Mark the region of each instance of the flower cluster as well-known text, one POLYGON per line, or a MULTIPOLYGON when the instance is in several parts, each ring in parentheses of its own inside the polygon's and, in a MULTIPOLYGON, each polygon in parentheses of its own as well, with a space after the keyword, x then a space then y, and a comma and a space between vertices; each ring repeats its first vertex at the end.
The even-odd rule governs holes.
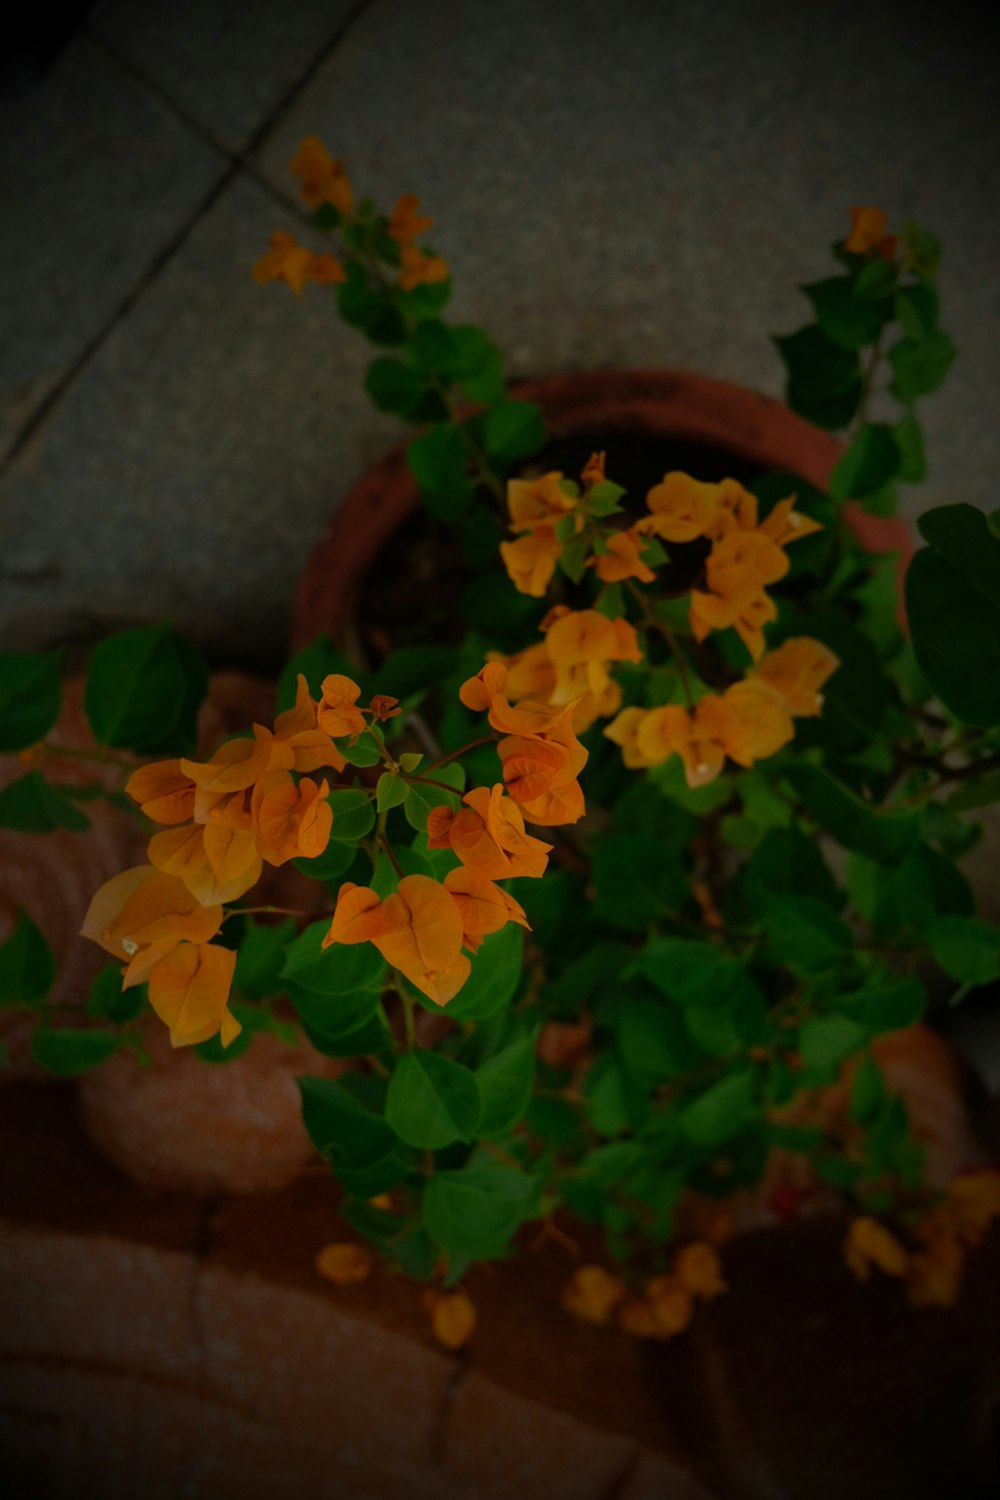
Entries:
POLYGON ((867 1281, 872 1267, 905 1281, 909 1302, 917 1307, 954 1305, 960 1293, 966 1250, 980 1245, 992 1221, 1000 1216, 1000 1173, 991 1167, 959 1175, 946 1188, 939 1202, 920 1219, 913 1231, 918 1247, 910 1250, 885 1226, 867 1215, 851 1222, 844 1246, 845 1262, 858 1280, 867 1281))
POLYGON ((515 704, 531 698, 552 705, 573 704, 573 724, 577 733, 583 733, 599 717, 610 717, 620 708, 622 689, 611 675, 610 666, 619 661, 639 663, 643 658, 636 630, 625 618, 611 619, 596 610, 573 611, 563 605, 556 605, 541 622, 544 640, 509 657, 496 657, 508 670, 507 692, 515 704))
POLYGON ((598 1325, 607 1325, 616 1311, 621 1328, 635 1337, 666 1340, 680 1334, 691 1324, 696 1301, 712 1301, 727 1290, 717 1249, 711 1244, 700 1240, 681 1246, 675 1254, 671 1271, 651 1278, 646 1284, 642 1295, 632 1294, 622 1280, 599 1265, 581 1266, 564 1289, 562 1299, 565 1308, 580 1319, 598 1325))
POLYGON ((442 258, 429 253, 415 243, 416 239, 432 227, 432 220, 420 214, 418 196, 406 193, 399 198, 388 222, 387 234, 399 247, 400 276, 399 285, 404 292, 411 291, 419 285, 442 283, 449 278, 449 268, 442 258))
POLYGON ((688 785, 695 788, 716 779, 727 758, 745 768, 776 753, 795 736, 793 718, 819 715, 823 703, 821 687, 839 665, 836 655, 820 642, 806 637, 792 638, 760 660, 747 674, 720 694, 706 693, 691 710, 674 703, 650 709, 624 708, 603 732, 622 748, 624 763, 632 768, 654 767, 676 753, 682 760, 688 785))
POLYGON ((264 862, 278 867, 294 857, 315 858, 327 848, 333 819, 327 778, 317 781, 310 774, 326 768, 340 773, 347 763, 332 738, 359 733, 366 723, 360 710, 345 714, 344 701, 352 706, 361 691, 348 679, 334 675, 324 680, 322 701, 312 700, 305 677, 299 675, 295 706, 277 716, 273 731, 255 724, 252 737, 227 740, 206 763, 176 758, 141 766, 130 778, 125 789, 150 820, 167 826, 149 840, 149 863, 124 872, 105 884, 93 897, 81 931, 126 963, 123 988, 148 981, 150 1004, 168 1026, 174 1046, 198 1043, 218 1033, 226 1046, 241 1029, 227 1007, 236 954, 211 942, 221 928, 226 903, 237 900, 259 880, 264 862))

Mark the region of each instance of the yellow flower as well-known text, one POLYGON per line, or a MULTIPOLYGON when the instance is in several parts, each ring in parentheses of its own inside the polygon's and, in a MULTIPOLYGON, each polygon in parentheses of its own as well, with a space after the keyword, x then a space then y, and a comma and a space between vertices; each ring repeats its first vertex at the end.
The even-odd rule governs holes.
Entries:
POLYGON ((422 284, 434 284, 446 281, 450 273, 447 263, 440 257, 430 255, 414 244, 406 244, 401 247, 400 256, 400 272, 399 285, 404 292, 410 291, 422 284))
POLYGON ((299 296, 307 282, 322 284, 340 283, 346 281, 346 273, 334 257, 328 254, 315 254, 297 242, 292 235, 285 232, 277 232, 270 236, 270 251, 253 266, 253 278, 259 285, 282 279, 299 296))
POLYGON ((431 228, 433 220, 419 214, 419 198, 413 194, 404 194, 398 200, 388 222, 388 234, 402 246, 408 244, 431 228))
POLYGON ((852 1220, 844 1245, 844 1255, 847 1266, 860 1281, 868 1281, 872 1264, 890 1276, 906 1277, 909 1266, 909 1256, 906 1250, 900 1243, 882 1224, 867 1215, 852 1220))
POLYGON ((819 716, 824 699, 820 690, 840 664, 834 653, 820 641, 805 637, 788 639, 782 646, 762 657, 748 675, 748 680, 759 680, 772 689, 778 696, 788 713, 794 716, 819 716))
POLYGON ((651 513, 639 523, 640 531, 657 535, 664 541, 680 543, 688 542, 707 534, 716 514, 719 503, 719 485, 700 482, 681 472, 676 471, 667 474, 661 484, 653 488, 647 495, 647 504, 651 513))
POLYGON ((353 1242, 335 1242, 327 1245, 318 1253, 315 1263, 317 1270, 322 1277, 336 1285, 349 1285, 361 1283, 368 1278, 373 1266, 373 1255, 369 1248, 353 1242))
POLYGON ((476 1331, 477 1317, 474 1305, 465 1290, 457 1290, 430 1294, 430 1303, 432 1331, 436 1339, 449 1350, 456 1351, 468 1343, 476 1331))
POLYGON ((579 1319, 601 1326, 608 1323, 614 1310, 628 1295, 627 1288, 621 1280, 599 1265, 585 1265, 578 1269, 563 1290, 561 1300, 565 1309, 579 1319))
POLYGON ((866 255, 877 254, 888 260, 894 259, 898 248, 897 236, 886 235, 887 217, 883 209, 873 206, 860 206, 851 208, 851 230, 844 242, 843 247, 846 251, 866 255))
POLYGON ((721 1274, 721 1262, 717 1251, 713 1245, 703 1241, 696 1241, 685 1246, 677 1252, 674 1263, 674 1273, 680 1285, 692 1296, 710 1301, 729 1290, 721 1274))
POLYGON ((689 1326, 693 1316, 693 1304, 690 1292, 675 1275, 662 1275, 652 1279, 647 1285, 646 1293, 653 1311, 654 1336, 663 1339, 675 1337, 689 1326))

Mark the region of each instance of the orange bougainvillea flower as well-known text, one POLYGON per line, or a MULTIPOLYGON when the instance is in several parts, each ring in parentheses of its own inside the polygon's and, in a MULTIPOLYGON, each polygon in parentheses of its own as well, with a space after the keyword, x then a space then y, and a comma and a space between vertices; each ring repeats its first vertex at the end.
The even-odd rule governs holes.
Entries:
MULTIPOLYGON (((218 748, 208 763, 201 763, 183 759, 179 763, 184 774, 188 776, 203 790, 220 795, 243 790, 253 785, 268 769, 290 769, 294 763, 294 752, 290 746, 278 743, 271 732, 263 726, 255 724, 253 728, 254 739, 239 738, 228 741, 218 748)), ((196 818, 200 817, 196 805, 196 818)))
POLYGON ((219 1034, 224 1047, 229 1045, 243 1028, 227 1008, 236 958, 236 951, 209 944, 182 942, 157 964, 150 974, 148 992, 151 1006, 170 1029, 171 1042, 174 1047, 196 1044, 219 1034))
POLYGON ((411 291, 421 284, 437 284, 446 281, 450 274, 448 264, 440 257, 428 254, 415 244, 409 243, 402 246, 400 252, 400 269, 399 286, 405 292, 411 291))
POLYGON ((680 1286, 692 1296, 708 1302, 729 1290, 721 1274, 721 1260, 715 1247, 707 1242, 697 1241, 687 1245, 678 1251, 674 1261, 674 1274, 680 1286))
POLYGON ((500 554, 511 581, 519 592, 538 598, 544 597, 551 581, 563 549, 556 536, 554 527, 540 525, 511 542, 500 542, 500 554))
POLYGON ((300 179, 302 197, 311 207, 317 207, 323 202, 329 203, 342 214, 349 215, 353 206, 353 192, 342 161, 333 158, 319 138, 312 136, 303 139, 290 165, 290 172, 300 179))
POLYGON ((144 980, 152 966, 182 940, 205 944, 218 932, 223 916, 221 905, 202 906, 179 879, 161 872, 149 864, 124 871, 101 886, 91 900, 81 928, 81 933, 127 964, 123 984, 127 988, 144 980))
POLYGON ((967 1244, 973 1246, 979 1245, 993 1220, 1000 1217, 1000 1173, 992 1167, 960 1174, 947 1186, 944 1202, 938 1211, 943 1221, 956 1236, 967 1244))
POLYGON ((455 1351, 465 1346, 473 1338, 477 1324, 477 1317, 474 1305, 466 1292, 461 1289, 446 1292, 428 1291, 427 1302, 431 1316, 431 1325, 434 1336, 442 1345, 450 1350, 455 1351))
POLYGON ((284 281, 297 295, 301 295, 304 286, 310 282, 321 284, 343 283, 347 280, 345 270, 334 257, 328 254, 316 254, 297 242, 292 235, 285 232, 276 232, 269 237, 270 249, 253 267, 253 278, 259 285, 279 280, 284 281))
POLYGON ((822 524, 795 509, 795 496, 785 499, 775 504, 763 522, 756 528, 759 534, 765 536, 781 548, 793 542, 802 539, 823 529, 822 524))
POLYGON ((316 1257, 315 1266, 321 1276, 335 1285, 353 1285, 361 1283, 369 1277, 374 1264, 374 1255, 368 1247, 352 1242, 333 1242, 322 1248, 316 1257))
POLYGON ((579 511, 579 499, 566 493, 562 487, 563 475, 557 471, 532 480, 513 480, 508 483, 507 499, 512 531, 520 534, 515 541, 500 543, 501 555, 510 577, 519 591, 536 597, 544 596, 563 550, 563 545, 556 536, 556 524, 574 514, 576 530, 582 529, 585 520, 579 511))
POLYGON ((655 571, 642 561, 641 550, 645 540, 637 524, 626 530, 620 530, 607 537, 607 552, 589 560, 602 582, 611 583, 633 578, 646 584, 655 580, 655 571))
POLYGON ((646 1294, 653 1311, 654 1337, 667 1339, 677 1336, 689 1326, 693 1316, 693 1305, 691 1293, 674 1275, 662 1275, 652 1279, 647 1285, 646 1294))
POLYGON ((497 653, 490 658, 507 668, 507 680, 506 691, 512 704, 526 699, 549 703, 556 683, 556 670, 543 640, 513 655, 505 657, 497 653))
POLYGON ((734 627, 755 661, 763 654, 765 643, 763 629, 777 618, 777 608, 762 588, 753 589, 749 585, 744 592, 729 598, 722 598, 712 593, 692 591, 689 606, 689 619, 693 633, 698 641, 704 640, 711 631, 734 627))
POLYGON ((606 453, 602 451, 592 453, 589 458, 581 473, 581 484, 588 489, 605 482, 606 453))
POLYGON ((655 1309, 650 1301, 635 1297, 630 1297, 619 1305, 618 1317, 621 1328, 632 1337, 643 1338, 657 1338, 657 1326, 655 1309))
POLYGON ((207 825, 196 823, 165 831, 154 836, 149 845, 149 861, 164 873, 177 878, 202 905, 211 906, 237 900, 260 878, 262 864, 252 832, 238 829, 224 823, 207 825))
POLYGON ((345 768, 347 762, 332 742, 331 737, 317 726, 318 705, 311 697, 307 681, 303 674, 298 674, 296 698, 294 707, 279 714, 275 721, 274 737, 276 742, 291 748, 294 758, 291 768, 300 773, 311 772, 321 768, 330 767, 339 772, 345 768))
POLYGON ((719 504, 719 486, 698 481, 683 473, 675 471, 667 474, 661 484, 649 491, 646 501, 651 515, 638 522, 640 533, 656 535, 666 542, 685 543, 708 534, 719 504))
MULTIPOLYGON (((794 737, 794 724, 779 695, 764 682, 748 678, 729 687, 721 698, 722 716, 718 721, 718 738, 726 754, 739 765, 749 768, 755 761, 770 757, 794 737)), ((695 713, 696 728, 702 719, 700 702, 695 713)), ((708 710, 711 699, 702 700, 708 710)))
POLYGON ((365 718, 356 705, 361 689, 351 678, 340 674, 329 674, 323 681, 321 688, 322 700, 317 709, 317 724, 322 731, 332 738, 360 735, 365 729, 365 718))
POLYGON ((599 1265, 584 1265, 577 1270, 562 1291, 561 1300, 565 1309, 581 1320, 602 1326, 608 1323, 616 1307, 628 1297, 628 1289, 620 1279, 599 1265))
POLYGON ((577 530, 583 526, 583 519, 579 514, 579 499, 567 493, 563 488, 563 473, 554 471, 534 479, 508 481, 507 502, 512 529, 521 530, 540 524, 553 524, 572 512, 578 516, 577 530))
POLYGON ((817 716, 821 712, 823 696, 820 690, 840 664, 835 654, 821 642, 807 637, 796 637, 788 640, 781 646, 762 657, 748 675, 748 681, 759 679, 777 694, 787 712, 794 716, 817 716))
POLYGON ((868 1216, 862 1216, 852 1221, 844 1245, 844 1255, 847 1266, 860 1281, 868 1281, 872 1265, 897 1278, 906 1276, 909 1264, 909 1257, 906 1250, 894 1236, 878 1221, 868 1216))
POLYGON ((556 669, 556 681, 550 698, 553 704, 567 704, 585 694, 599 696, 605 692, 610 681, 609 664, 618 661, 641 662, 642 654, 634 627, 624 619, 611 619, 595 610, 571 611, 560 605, 549 613, 542 627, 546 632, 545 647, 556 669))
POLYGON ((843 248, 849 252, 867 255, 874 253, 882 255, 887 259, 894 259, 898 245, 897 238, 886 234, 887 218, 885 211, 877 206, 851 207, 851 231, 843 243, 843 248))
POLYGON ((288 771, 267 772, 258 782, 253 795, 253 816, 257 851, 272 865, 279 866, 294 857, 315 858, 324 852, 329 841, 333 814, 328 802, 329 786, 325 779, 319 784, 307 777, 302 777, 297 785, 288 771))
POLYGON ((404 194, 397 201, 388 222, 388 233, 400 246, 408 244, 431 228, 433 221, 419 213, 419 197, 414 194, 404 194))
POLYGON ((445 877, 444 886, 456 902, 461 916, 463 946, 475 953, 485 937, 500 930, 511 920, 528 929, 529 924, 522 908, 510 895, 485 876, 472 869, 461 867, 452 871, 445 877))
POLYGON ((152 763, 138 768, 129 778, 125 785, 125 791, 140 807, 143 813, 154 822, 165 824, 177 824, 187 822, 194 817, 196 785, 184 772, 179 758, 152 763))
POLYGON ((398 890, 382 901, 373 890, 347 883, 341 887, 334 918, 322 945, 371 941, 388 963, 437 1004, 444 1005, 458 992, 472 970, 467 957, 461 953, 463 937, 462 915, 454 897, 443 885, 427 876, 415 875, 400 879, 398 890))
POLYGON ((552 846, 527 834, 522 813, 516 803, 506 794, 502 783, 497 783, 491 789, 475 788, 464 796, 462 808, 455 812, 444 806, 432 809, 427 822, 428 845, 432 848, 451 847, 464 866, 492 881, 518 877, 537 878, 544 873, 552 846))

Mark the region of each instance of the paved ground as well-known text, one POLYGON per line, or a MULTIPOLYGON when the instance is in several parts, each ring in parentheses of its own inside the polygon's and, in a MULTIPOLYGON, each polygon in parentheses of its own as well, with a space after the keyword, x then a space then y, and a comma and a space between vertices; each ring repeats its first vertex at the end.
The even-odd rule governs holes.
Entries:
POLYGON ((357 185, 384 201, 416 189, 437 220, 436 241, 456 268, 456 315, 482 321, 502 340, 517 375, 597 365, 689 367, 779 394, 782 372, 768 335, 794 328, 807 310, 795 286, 827 273, 826 246, 844 231, 849 204, 875 201, 940 231, 946 240, 945 308, 961 354, 946 392, 927 408, 932 478, 912 506, 959 497, 992 507, 1000 408, 1000 313, 996 275, 997 52, 986 8, 895 0, 717 0, 453 0, 437 8, 399 0, 176 0, 169 6, 100 0, 51 67, 0 96, 0 177, 4 233, 0 270, 0 637, 5 645, 37 645, 167 614, 223 659, 268 663, 281 658, 293 584, 314 536, 353 481, 395 436, 395 425, 370 411, 359 385, 369 354, 317 295, 299 304, 281 288, 254 288, 248 272, 272 228, 296 226, 286 165, 300 136, 319 132, 347 160, 357 185))

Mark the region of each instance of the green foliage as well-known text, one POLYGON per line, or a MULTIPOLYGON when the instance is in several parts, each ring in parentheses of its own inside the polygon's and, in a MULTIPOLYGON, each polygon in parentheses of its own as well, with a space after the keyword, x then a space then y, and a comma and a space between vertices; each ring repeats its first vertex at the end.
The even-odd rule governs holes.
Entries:
POLYGON ((331 835, 333 841, 354 844, 369 833, 375 824, 376 818, 369 793, 359 788, 345 788, 332 791, 328 799, 333 812, 331 835))
POLYGON ((505 399, 493 406, 481 420, 483 447, 490 463, 504 470, 522 459, 529 457, 544 445, 545 435, 541 411, 534 403, 505 399))
POLYGON ((24 832, 45 833, 60 827, 79 832, 90 828, 91 820, 65 794, 49 783, 39 771, 31 771, 0 790, 0 826, 24 832))
POLYGON ((991 983, 1000 977, 1000 928, 970 916, 939 916, 930 925, 928 933, 932 955, 941 969, 951 977, 963 984, 976 986, 991 983))
POLYGON ((108 1031, 42 1026, 36 1028, 32 1035, 31 1049, 33 1059, 44 1071, 60 1076, 77 1076, 90 1071, 105 1061, 122 1047, 124 1039, 108 1031))
POLYGON ((423 1198, 423 1221, 428 1234, 441 1249, 453 1253, 466 1254, 476 1259, 492 1259, 502 1254, 511 1237, 526 1217, 531 1216, 535 1185, 531 1177, 487 1158, 480 1158, 461 1169, 437 1172, 428 1182, 423 1198))
POLYGON ((830 493, 835 500, 860 499, 873 495, 900 472, 901 452, 893 430, 885 424, 867 423, 862 427, 851 445, 837 464, 829 481, 830 493))
POLYGON ((467 475, 469 452, 460 429, 446 422, 435 426, 412 442, 407 451, 407 463, 413 477, 420 488, 425 504, 432 514, 442 521, 458 521, 468 512, 474 498, 474 488, 467 475))
POLYGON ((787 371, 787 399, 793 410, 819 426, 836 430, 847 425, 856 412, 862 393, 859 360, 853 349, 841 347, 818 324, 804 328, 793 335, 774 339, 787 371))
POLYGON ((55 960, 50 946, 38 927, 26 912, 21 910, 13 933, 0 947, 0 1006, 35 1006, 45 999, 55 978, 55 960))
POLYGON ((96 977, 91 986, 86 1006, 86 1014, 91 1018, 109 1021, 116 1025, 124 1025, 136 1019, 144 1010, 147 997, 145 985, 137 985, 125 990, 122 986, 123 971, 118 963, 112 963, 105 966, 96 977))
POLYGON ((389 1085, 386 1102, 386 1121, 406 1144, 419 1149, 437 1150, 460 1141, 472 1141, 482 1113, 482 1101, 476 1075, 463 1065, 433 1051, 414 1049, 402 1055, 394 1070, 389 1085))
POLYGON ((208 668, 199 651, 166 625, 128 629, 105 639, 94 648, 88 666, 84 700, 86 714, 100 744, 130 749, 140 754, 191 754, 196 742, 196 715, 208 689, 208 668))
POLYGON ((10 652, 0 654, 0 752, 17 751, 28 747, 41 740, 56 722, 61 704, 60 653, 10 652))

